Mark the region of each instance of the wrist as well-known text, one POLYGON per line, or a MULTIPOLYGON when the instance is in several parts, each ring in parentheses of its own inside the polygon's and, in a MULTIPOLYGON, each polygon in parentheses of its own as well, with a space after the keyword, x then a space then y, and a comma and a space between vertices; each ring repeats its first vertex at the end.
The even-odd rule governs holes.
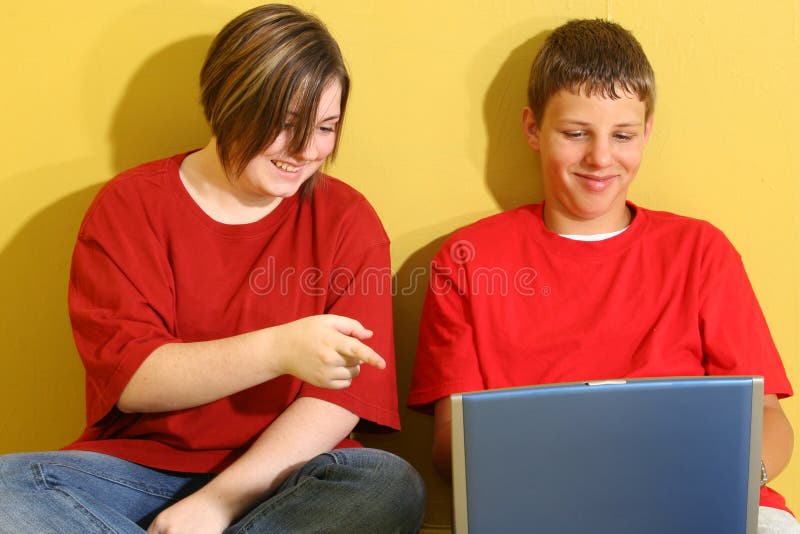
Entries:
POLYGON ((256 332, 256 349, 257 357, 262 363, 264 369, 266 369, 267 379, 274 378, 288 373, 283 364, 282 354, 278 346, 279 332, 280 326, 276 326, 263 329, 256 332))
POLYGON ((188 497, 187 500, 191 499, 196 501, 198 505, 209 511, 213 511, 215 515, 226 527, 230 525, 245 511, 243 506, 238 502, 236 493, 229 490, 225 491, 212 481, 207 485, 188 497))

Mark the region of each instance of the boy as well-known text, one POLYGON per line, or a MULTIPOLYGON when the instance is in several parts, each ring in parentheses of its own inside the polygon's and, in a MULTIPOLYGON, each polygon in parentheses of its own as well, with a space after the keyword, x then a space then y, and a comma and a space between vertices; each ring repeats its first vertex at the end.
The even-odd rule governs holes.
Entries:
POLYGON ((779 533, 800 531, 780 495, 763 485, 788 465, 793 443, 792 429, 777 400, 793 393, 738 253, 718 229, 702 221, 644 209, 626 201, 628 187, 636 174, 653 127, 655 87, 653 71, 638 41, 620 25, 600 20, 578 20, 562 25, 548 38, 532 65, 528 91, 529 106, 523 110, 523 131, 531 148, 540 153, 545 201, 490 217, 458 231, 447 241, 432 262, 431 282, 424 308, 409 405, 418 409, 433 409, 435 417, 434 462, 442 473, 450 475, 450 393, 483 389, 623 377, 713 375, 763 375, 765 379, 763 461, 760 532, 779 524, 779 533))

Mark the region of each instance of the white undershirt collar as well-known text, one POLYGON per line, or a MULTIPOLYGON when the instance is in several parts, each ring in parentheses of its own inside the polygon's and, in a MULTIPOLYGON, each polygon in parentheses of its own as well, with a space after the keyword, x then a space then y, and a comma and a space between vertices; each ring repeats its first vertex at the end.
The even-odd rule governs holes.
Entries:
POLYGON ((589 242, 600 241, 608 239, 619 235, 629 228, 628 226, 620 230, 606 233, 595 234, 589 235, 567 234, 558 234, 562 237, 578 241, 584 241, 589 242))

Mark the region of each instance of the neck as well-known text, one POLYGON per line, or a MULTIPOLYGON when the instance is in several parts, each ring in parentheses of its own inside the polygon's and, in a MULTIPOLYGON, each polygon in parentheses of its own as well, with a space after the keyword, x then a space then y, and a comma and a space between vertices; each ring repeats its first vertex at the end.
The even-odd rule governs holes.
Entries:
POLYGON ((204 148, 187 156, 183 161, 180 168, 180 177, 188 192, 205 213, 218 222, 229 224, 244 224, 256 221, 264 217, 277 207, 281 200, 280 198, 249 194, 241 188, 236 178, 229 179, 219 158, 215 139, 213 138, 204 148))
POLYGON ((630 225, 633 215, 628 205, 623 205, 624 209, 595 218, 583 219, 559 212, 547 203, 545 203, 543 212, 544 224, 552 232, 564 235, 593 235, 610 233, 622 230, 630 225))

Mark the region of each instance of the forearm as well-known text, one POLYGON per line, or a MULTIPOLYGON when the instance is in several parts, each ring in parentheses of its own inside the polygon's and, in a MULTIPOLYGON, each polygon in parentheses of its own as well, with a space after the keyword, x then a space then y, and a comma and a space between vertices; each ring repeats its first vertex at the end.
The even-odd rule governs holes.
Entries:
POLYGON ((273 343, 274 329, 264 329, 223 339, 202 342, 166 344, 153 351, 132 377, 119 399, 118 408, 124 412, 156 412, 177 410, 198 406, 225 397, 276 377, 282 374, 275 366, 275 359, 269 357, 273 343))
POLYGON ((766 395, 764 399, 764 411, 762 445, 762 458, 770 480, 774 480, 784 469, 788 464, 791 458, 794 441, 793 430, 777 399, 776 395, 766 395))
POLYGON ((386 367, 386 361, 363 341, 372 337, 373 332, 351 318, 330 314, 307 317, 283 324, 219 340, 193 343, 167 344, 153 351, 134 374, 123 391, 117 404, 119 409, 125 412, 146 412, 169 411, 193 407, 228 396, 283 374, 290 374, 315 386, 336 389, 347 388, 360 372, 360 364, 365 363, 381 369, 386 367))
POLYGON ((436 401, 434 412, 433 462, 438 473, 449 482, 452 477, 451 409, 449 396, 436 401))
POLYGON ((344 408, 319 399, 304 397, 297 400, 266 429, 246 453, 198 492, 200 497, 217 503, 227 512, 230 523, 252 508, 279 485, 290 473, 314 457, 333 448, 353 430, 359 417, 344 408))

